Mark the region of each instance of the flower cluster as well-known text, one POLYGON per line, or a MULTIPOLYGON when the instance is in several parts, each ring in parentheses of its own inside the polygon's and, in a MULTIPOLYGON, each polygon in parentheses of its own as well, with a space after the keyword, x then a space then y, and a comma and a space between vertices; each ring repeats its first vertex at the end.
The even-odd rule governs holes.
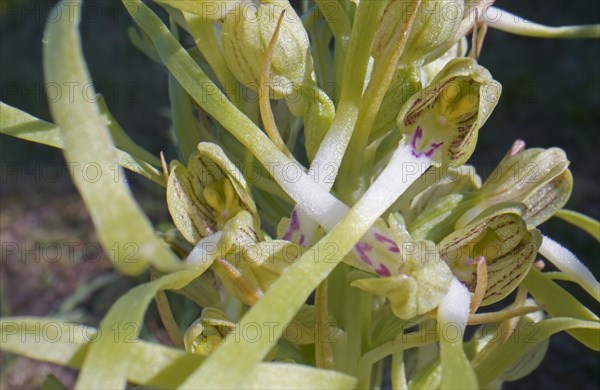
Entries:
MULTIPOLYGON (((578 284, 600 301, 600 284, 569 250, 543 235, 538 225, 556 215, 598 236, 598 222, 564 209, 574 184, 566 154, 560 148, 528 148, 518 139, 485 181, 467 163, 500 98, 502 87, 478 61, 487 27, 533 36, 600 37, 598 25, 555 29, 531 23, 516 23, 486 0, 305 0, 297 10, 286 0, 156 0, 168 14, 171 28, 139 0, 123 1, 138 27, 130 32, 133 44, 168 69, 174 131, 181 161, 145 161, 138 147, 94 105, 90 113, 109 141, 108 127, 120 144, 105 144, 102 154, 131 164, 121 164, 166 186, 167 206, 175 226, 155 237, 142 238, 169 254, 160 253, 148 243, 145 260, 159 277, 123 296, 104 320, 130 316, 139 322, 148 303, 156 296, 159 313, 174 345, 182 348, 194 369, 172 383, 204 388, 285 387, 285 377, 295 378, 299 387, 353 387, 381 387, 382 359, 392 355, 391 381, 394 388, 470 388, 494 386, 526 376, 541 362, 550 335, 565 329, 585 345, 597 350, 600 319, 552 280, 565 279, 578 284), (183 332, 161 290, 176 290, 203 308, 200 316, 183 332), (530 325, 537 327, 534 341, 514 336, 530 325), (540 255, 557 267, 560 272, 544 272, 540 255), (484 15, 491 9, 505 16, 488 21, 484 15), (238 337, 251 325, 255 336, 238 337), (480 325, 468 338, 465 328, 480 325), (502 334, 495 338, 490 324, 502 334)), ((114 381, 98 382, 95 363, 110 355, 112 344, 102 339, 91 348, 82 368, 81 387, 110 387, 126 380, 161 387, 153 381, 127 377, 132 357, 123 352, 124 369, 114 374, 114 381)), ((52 106, 68 150, 76 134, 61 106, 52 106)), ((111 225, 102 225, 102 210, 91 206, 106 246, 111 243, 111 225)), ((49 46, 68 52, 57 38, 67 27, 49 25, 49 46)), ((149 223, 132 211, 127 226, 146 232, 149 223)), ((53 52, 46 53, 49 76, 62 75, 53 52)), ((30 120, 3 104, 2 109, 16 125, 30 120)), ((78 184, 89 205, 99 204, 89 186, 78 184)), ((138 273, 142 270, 120 265, 122 273, 138 273)), ((159 355, 172 362, 175 351, 159 355)), ((130 201, 123 195, 121 207, 130 201)))
MULTIPOLYGON (((432 317, 440 324, 493 323, 541 309, 530 299, 492 313, 477 314, 477 309, 503 300, 516 290, 526 295, 526 278, 540 253, 597 297, 598 283, 584 266, 574 267, 559 258, 569 254, 546 255, 543 241, 550 242, 536 227, 563 208, 572 190, 572 179, 564 152, 559 149, 528 149, 518 140, 483 184, 473 167, 464 165, 475 149, 478 133, 492 113, 501 93, 501 85, 476 61, 484 36, 476 30, 486 27, 477 15, 490 5, 483 2, 435 1, 387 1, 377 5, 345 4, 355 19, 351 31, 342 34, 343 21, 316 16, 325 10, 319 1, 310 15, 318 20, 308 29, 286 1, 239 1, 218 23, 223 56, 234 78, 259 93, 269 92, 270 103, 259 105, 265 133, 291 159, 311 162, 302 169, 317 180, 298 190, 274 175, 280 194, 259 187, 252 191, 243 183, 211 203, 205 194, 215 177, 208 177, 192 155, 188 168, 192 178, 207 177, 190 188, 182 185, 176 168, 170 172, 168 188, 169 206, 178 230, 194 245, 211 231, 204 226, 221 226, 214 215, 235 217, 235 211, 254 210, 253 193, 257 204, 252 245, 262 244, 261 257, 247 257, 248 246, 241 246, 234 262, 222 258, 212 266, 227 290, 249 306, 257 302, 280 275, 355 210, 372 224, 342 259, 348 266, 343 273, 363 272, 349 279, 342 276, 342 290, 360 289, 380 303, 367 310, 369 317, 379 318, 389 311, 400 321, 422 321, 432 317), (333 66, 339 54, 347 57, 342 70, 363 66, 349 83, 342 73, 341 94, 326 94, 321 87, 329 74, 319 65, 331 60, 317 39, 332 39, 318 34, 327 21, 335 42, 333 66), (340 171, 334 186, 319 180, 315 171, 322 162, 333 162, 340 171), (341 118, 353 83, 359 88, 356 114, 341 118), (295 144, 294 122, 303 118, 305 147, 295 144), (285 203, 294 210, 274 214, 272 202, 285 203), (270 240, 266 221, 277 222, 276 238, 270 240), (473 43, 468 57, 465 32, 473 32, 473 43), (206 211, 183 206, 204 201, 206 211), (348 121, 346 132, 337 130, 338 121, 348 121), (348 59, 362 55, 365 62, 349 63, 348 59), (453 172, 449 179, 434 172, 453 172), (205 234, 190 233, 191 225, 205 234), (302 101, 291 99, 300 90, 302 101), (412 175, 407 175, 409 165, 416 168, 412 175), (276 252, 264 251, 271 243, 276 252), (275 103, 284 98, 287 105, 275 103), (286 253, 285 246, 296 248, 286 253)), ((449 346, 441 333, 442 365, 453 365, 444 359, 468 360, 464 352, 449 346)), ((166 3, 182 12, 189 25, 197 18, 171 1, 166 3)), ((331 306, 346 297, 321 291, 331 306)), ((303 314, 321 311, 318 305, 304 305, 303 314)), ((342 325, 337 325, 342 338, 355 337, 342 325)), ((510 375, 502 378, 513 380, 522 375, 510 375)), ((210 146, 200 143, 200 152, 210 146)), ((334 349, 331 360, 338 358, 334 349)))

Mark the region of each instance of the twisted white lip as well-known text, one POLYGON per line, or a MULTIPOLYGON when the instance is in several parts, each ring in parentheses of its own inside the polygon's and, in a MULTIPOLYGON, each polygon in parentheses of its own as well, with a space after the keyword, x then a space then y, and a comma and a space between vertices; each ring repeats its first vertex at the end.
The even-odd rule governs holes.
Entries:
POLYGON ((543 240, 538 252, 555 265, 558 269, 564 273, 588 292, 595 300, 600 301, 600 283, 595 278, 588 268, 582 263, 578 259, 573 253, 555 241, 544 235, 543 240))

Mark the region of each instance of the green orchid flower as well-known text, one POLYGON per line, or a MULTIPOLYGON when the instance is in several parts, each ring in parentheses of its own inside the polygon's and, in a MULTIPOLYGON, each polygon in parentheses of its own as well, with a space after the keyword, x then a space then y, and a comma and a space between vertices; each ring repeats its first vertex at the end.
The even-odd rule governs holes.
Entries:
POLYGON ((482 129, 498 102, 502 87, 478 61, 487 27, 529 36, 600 37, 600 26, 545 27, 493 8, 489 0, 316 0, 291 3, 286 0, 155 0, 169 16, 167 24, 141 0, 122 0, 136 26, 129 30, 133 44, 167 71, 174 145, 181 158, 170 165, 136 145, 118 125, 104 103, 80 98, 94 96, 78 30, 82 1, 62 0, 51 13, 73 17, 49 19, 44 37, 44 71, 48 84, 75 86, 75 99, 49 99, 55 126, 0 102, 0 129, 3 133, 65 149, 66 160, 71 163, 96 163, 105 171, 118 164, 166 188, 167 206, 176 228, 156 233, 124 184, 103 175, 99 184, 81 180, 79 167, 72 174, 107 250, 126 238, 139 246, 139 262, 113 254, 118 271, 143 278, 150 267, 150 279, 119 297, 97 328, 28 317, 1 318, 0 330, 5 351, 81 369, 76 388, 296 388, 378 388, 389 379, 392 388, 491 388, 527 375, 538 366, 547 350, 549 336, 563 330, 591 349, 598 350, 599 317, 552 280, 574 281, 600 302, 600 282, 564 245, 542 235, 537 227, 553 216, 564 218, 599 238, 598 222, 564 209, 574 182, 562 149, 529 149, 519 140, 484 182, 468 163, 482 129), (140 340, 148 305, 154 300, 173 347, 140 340), (555 264, 559 272, 540 272, 544 265, 537 255, 555 264), (495 312, 491 306, 511 296, 515 302, 495 312), (33 326, 45 327, 43 337, 30 338, 33 326), (472 337, 464 337, 468 326, 481 325, 472 337), (180 329, 196 319, 183 335, 180 329), (384 358, 392 363, 384 371, 384 358), (502 331, 498 338, 491 325, 502 331))
POLYGON ((478 131, 489 117, 498 100, 501 89, 500 84, 493 80, 488 71, 469 58, 459 58, 449 62, 423 91, 410 98, 398 114, 398 127, 406 136, 414 157, 425 157, 434 161, 434 165, 448 164, 461 165, 469 158, 475 147, 478 131))
POLYGON ((205 143, 200 143, 197 151, 190 156, 187 168, 176 161, 172 162, 167 187, 167 204, 175 225, 188 242, 194 244, 205 237, 221 230, 229 220, 242 210, 248 210, 258 224, 258 217, 255 205, 249 189, 243 176, 237 168, 227 157, 221 148, 215 144, 205 143))
POLYGON ((374 269, 379 277, 355 280, 352 285, 370 293, 388 298, 393 312, 398 318, 407 320, 426 313, 436 308, 447 293, 452 277, 450 269, 440 258, 435 243, 428 241, 414 241, 408 232, 402 218, 397 216, 390 216, 388 229, 384 229, 383 224, 379 223, 378 230, 355 246, 353 255, 357 257, 362 264, 374 269))
POLYGON ((440 257, 448 263, 453 273, 461 282, 465 284, 471 293, 475 293, 480 281, 476 259, 481 257, 485 264, 486 273, 485 277, 486 283, 479 301, 481 305, 488 305, 503 299, 513 291, 524 279, 536 258, 537 252, 542 240, 540 232, 536 229, 529 229, 527 224, 521 216, 524 208, 514 207, 490 208, 464 228, 455 231, 443 239, 439 244, 440 257))

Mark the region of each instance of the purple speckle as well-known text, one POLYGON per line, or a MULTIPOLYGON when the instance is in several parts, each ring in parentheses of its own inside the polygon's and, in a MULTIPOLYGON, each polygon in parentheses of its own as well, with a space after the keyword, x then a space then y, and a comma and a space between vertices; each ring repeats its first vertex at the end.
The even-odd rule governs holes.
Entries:
POLYGON ((305 240, 305 234, 301 234, 299 241, 299 245, 302 246, 304 246, 305 240))
POLYGON ((415 153, 414 151, 416 148, 416 142, 417 140, 422 138, 422 128, 419 126, 417 126, 417 127, 414 134, 412 139, 411 144, 413 148, 413 154, 415 153))
POLYGON ((290 228, 293 230, 297 230, 301 227, 299 225, 299 220, 296 209, 295 208, 292 212, 290 222, 290 228))
POLYGON ((415 150, 417 149, 416 142, 422 138, 423 134, 422 128, 419 126, 417 126, 412 138, 411 142, 412 150, 411 152, 413 156, 418 158, 424 156, 429 157, 440 147, 445 143, 443 142, 435 143, 431 143, 428 150, 419 153, 415 150))
POLYGON ((373 248, 367 243, 359 243, 355 245, 355 250, 358 252, 360 260, 364 263, 368 265, 373 265, 372 261, 369 257, 366 252, 370 251, 373 248))
POLYGON ((426 156, 429 157, 433 154, 433 152, 439 148, 445 142, 441 142, 439 143, 432 143, 431 146, 430 150, 429 150, 426 152, 425 153, 426 156))
POLYGON ((379 276, 383 276, 386 277, 391 276, 391 272, 390 271, 384 264, 380 264, 378 268, 377 267, 376 272, 379 276))
MULTIPOLYGON (((300 227, 299 220, 296 209, 295 208, 292 212, 290 219, 290 222, 286 231, 283 237, 284 240, 291 241, 292 235, 294 232, 298 231, 300 227)), ((302 243, 299 244, 302 245, 302 243)))
POLYGON ((394 253, 399 253, 399 249, 397 245, 394 240, 378 232, 377 231, 374 235, 375 239, 380 242, 384 242, 390 244, 388 248, 388 250, 394 253))

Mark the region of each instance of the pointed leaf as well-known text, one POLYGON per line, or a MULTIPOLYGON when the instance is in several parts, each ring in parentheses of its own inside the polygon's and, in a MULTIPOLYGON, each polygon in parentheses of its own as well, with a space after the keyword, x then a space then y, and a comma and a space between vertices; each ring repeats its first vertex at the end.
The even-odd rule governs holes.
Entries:
MULTIPOLYGON (((46 145, 57 148, 64 149, 63 132, 57 125, 41 120, 6 104, 0 101, 0 133, 9 135, 18 138, 46 145)), ((125 151, 115 148, 114 151, 116 155, 115 162, 121 166, 147 178, 162 186, 165 186, 165 181, 162 173, 154 166, 148 162, 136 157, 125 151)))
POLYGON ((571 224, 580 228, 587 232, 599 242, 600 242, 600 222, 592 218, 575 211, 563 209, 558 211, 555 215, 571 224))

